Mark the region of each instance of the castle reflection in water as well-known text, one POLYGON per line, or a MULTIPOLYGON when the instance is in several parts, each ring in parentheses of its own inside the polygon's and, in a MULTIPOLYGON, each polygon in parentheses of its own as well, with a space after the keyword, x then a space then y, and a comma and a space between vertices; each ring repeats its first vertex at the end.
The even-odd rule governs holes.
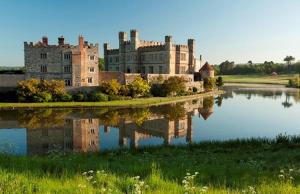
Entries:
POLYGON ((1 111, 0 116, 0 129, 17 128, 26 128, 27 154, 31 155, 40 154, 44 154, 52 151, 73 152, 97 152, 102 150, 100 143, 105 137, 100 135, 100 127, 104 127, 104 134, 109 134, 113 128, 118 130, 118 137, 112 137, 118 140, 119 148, 125 147, 138 148, 141 140, 156 138, 163 139, 164 145, 169 145, 174 138, 185 138, 186 143, 192 142, 193 133, 192 124, 192 117, 197 116, 202 117, 205 121, 213 112, 214 97, 199 99, 186 102, 154 107, 131 109, 111 109, 106 108, 88 109, 48 109, 1 111))

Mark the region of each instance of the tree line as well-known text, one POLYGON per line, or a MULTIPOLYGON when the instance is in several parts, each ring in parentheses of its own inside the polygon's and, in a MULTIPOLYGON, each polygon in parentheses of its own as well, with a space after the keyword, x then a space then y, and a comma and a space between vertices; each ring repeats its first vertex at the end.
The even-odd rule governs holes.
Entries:
POLYGON ((257 74, 271 74, 274 72, 280 74, 291 74, 300 73, 300 62, 292 63, 296 59, 292 56, 286 56, 283 60, 287 63, 275 63, 272 61, 266 61, 263 63, 257 64, 253 64, 251 60, 249 61, 245 64, 235 64, 235 62, 226 60, 219 65, 214 66, 215 70, 218 75, 236 75, 257 74))

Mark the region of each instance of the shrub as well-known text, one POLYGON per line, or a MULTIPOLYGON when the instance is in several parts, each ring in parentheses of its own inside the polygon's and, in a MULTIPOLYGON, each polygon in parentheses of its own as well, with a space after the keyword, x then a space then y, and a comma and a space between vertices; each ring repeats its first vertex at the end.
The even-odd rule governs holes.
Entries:
POLYGON ((75 101, 84 102, 82 101, 87 101, 87 97, 86 93, 81 92, 77 92, 79 93, 76 93, 73 97, 75 101))
POLYGON ((162 86, 163 92, 167 95, 172 95, 170 96, 178 95, 182 95, 186 90, 186 84, 185 86, 186 81, 183 77, 173 76, 174 77, 169 77, 168 80, 165 80, 162 86))
POLYGON ((300 75, 298 75, 298 76, 292 79, 289 79, 288 87, 291 87, 300 88, 300 75))
POLYGON ((151 87, 151 91, 150 89, 151 94, 155 97, 162 97, 166 96, 164 90, 162 90, 162 84, 152 84, 151 87))
POLYGON ((223 80, 224 79, 220 76, 219 76, 216 81, 216 86, 219 88, 223 86, 224 85, 223 80))
POLYGON ((147 95, 150 91, 150 85, 146 82, 148 81, 146 81, 139 76, 130 84, 129 85, 130 93, 132 97, 143 96, 147 95))
POLYGON ((205 79, 204 77, 204 88, 206 91, 210 91, 214 89, 216 85, 216 83, 215 79, 210 77, 206 77, 205 79))
POLYGON ((36 102, 40 102, 47 101, 45 102, 52 101, 60 101, 61 96, 66 94, 65 90, 65 86, 63 81, 52 80, 50 81, 45 80, 29 79, 31 80, 27 80, 21 81, 19 82, 17 88, 17 94, 19 101, 36 102))
POLYGON ((99 102, 103 102, 108 101, 108 97, 107 95, 100 92, 92 92, 90 95, 90 101, 99 102))
POLYGON ((133 98, 129 96, 123 96, 113 95, 109 95, 108 98, 109 101, 120 100, 129 100, 133 98))
POLYGON ((52 95, 50 93, 46 92, 39 92, 33 96, 33 101, 36 102, 48 102, 52 101, 52 95))
POLYGON ((119 94, 123 96, 129 96, 130 94, 130 90, 128 86, 126 85, 122 85, 120 89, 119 94))
POLYGON ((197 93, 198 91, 199 90, 195 87, 192 88, 193 93, 197 93))
POLYGON ((65 102, 69 102, 73 100, 73 96, 71 94, 67 93, 62 93, 64 94, 61 94, 57 96, 59 102, 60 101, 65 102))
POLYGON ((121 88, 121 84, 115 79, 113 79, 107 82, 104 82, 101 87, 102 92, 103 92, 109 95, 118 95, 121 88))

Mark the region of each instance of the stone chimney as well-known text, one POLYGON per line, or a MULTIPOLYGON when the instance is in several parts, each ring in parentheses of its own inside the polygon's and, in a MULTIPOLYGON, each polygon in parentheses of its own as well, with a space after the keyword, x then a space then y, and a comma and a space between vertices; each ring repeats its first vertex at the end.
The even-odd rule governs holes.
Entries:
POLYGON ((79 47, 81 51, 84 47, 84 38, 81 34, 79 37, 79 47))
POLYGON ((58 37, 58 45, 64 45, 64 38, 65 37, 62 36, 58 37))
POLYGON ((46 47, 48 44, 48 38, 45 36, 43 36, 42 38, 42 42, 46 47))

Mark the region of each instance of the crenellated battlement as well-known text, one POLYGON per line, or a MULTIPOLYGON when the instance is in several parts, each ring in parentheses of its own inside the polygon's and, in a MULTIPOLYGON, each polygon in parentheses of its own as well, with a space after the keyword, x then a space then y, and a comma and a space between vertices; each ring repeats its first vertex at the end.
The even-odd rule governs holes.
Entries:
POLYGON ((109 49, 108 51, 107 49, 107 54, 113 55, 118 54, 119 54, 119 49, 109 49))
POLYGON ((165 45, 150 45, 152 46, 147 46, 141 47, 137 50, 144 52, 146 52, 153 51, 151 52, 156 51, 161 51, 166 49, 165 45))
MULTIPOLYGON (((67 48, 74 49, 79 47, 79 45, 71 45, 64 42, 64 40, 63 36, 59 37, 58 38, 58 44, 56 45, 49 45, 48 42, 48 38, 44 36, 43 38, 42 36, 42 41, 39 41, 35 43, 31 42, 28 43, 26 40, 24 43, 24 47, 27 48, 67 48)), ((98 49, 99 45, 98 43, 95 44, 91 43, 89 44, 86 40, 85 43, 83 45, 84 48, 91 49, 98 49)))
POLYGON ((161 41, 151 41, 143 40, 139 39, 139 34, 138 30, 130 30, 129 39, 127 33, 123 31, 119 32, 119 49, 110 49, 108 43, 104 44, 104 49, 105 67, 106 71, 117 71, 131 73, 135 73, 140 72, 154 74, 152 73, 163 74, 161 73, 170 74, 189 74, 194 72, 195 58, 194 60, 195 43, 195 39, 188 39, 186 44, 175 44, 171 35, 166 35, 163 42, 161 41), (119 57, 114 56, 119 54, 119 57))

